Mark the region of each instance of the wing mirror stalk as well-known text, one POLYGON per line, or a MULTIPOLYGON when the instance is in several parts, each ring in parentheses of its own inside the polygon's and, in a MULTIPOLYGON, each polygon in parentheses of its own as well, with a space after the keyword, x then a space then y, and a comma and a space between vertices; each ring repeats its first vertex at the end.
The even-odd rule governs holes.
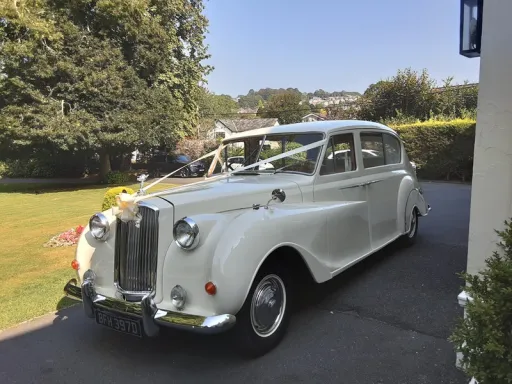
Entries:
POLYGON ((276 201, 280 203, 284 202, 286 198, 286 194, 283 189, 277 188, 279 189, 274 189, 271 194, 271 198, 267 203, 267 204, 263 206, 259 204, 254 204, 253 207, 254 210, 257 210, 262 207, 267 210, 269 206, 272 201, 276 201))

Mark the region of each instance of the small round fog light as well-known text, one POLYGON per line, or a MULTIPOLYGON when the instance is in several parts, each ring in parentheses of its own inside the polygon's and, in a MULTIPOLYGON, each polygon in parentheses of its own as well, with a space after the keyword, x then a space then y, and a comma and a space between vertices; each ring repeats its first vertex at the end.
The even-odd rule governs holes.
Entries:
POLYGON ((173 306, 180 310, 184 307, 186 300, 186 292, 184 288, 179 285, 176 285, 171 291, 171 301, 173 306))

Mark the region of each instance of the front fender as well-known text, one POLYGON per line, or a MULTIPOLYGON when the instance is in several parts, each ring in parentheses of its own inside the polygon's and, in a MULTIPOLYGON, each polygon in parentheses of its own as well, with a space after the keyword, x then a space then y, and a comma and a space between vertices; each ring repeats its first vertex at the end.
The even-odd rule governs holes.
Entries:
POLYGON ((243 304, 257 272, 264 260, 276 249, 283 246, 293 247, 300 253, 317 283, 331 279, 330 270, 323 265, 320 260, 328 257, 329 249, 326 227, 328 221, 325 211, 332 207, 318 205, 292 204, 286 205, 282 204, 265 209, 247 209, 221 213, 189 216, 198 224, 200 231, 200 239, 198 247, 191 251, 182 250, 173 241, 167 252, 163 266, 162 290, 164 298, 159 307, 172 309, 169 296, 172 287, 178 284, 187 290, 187 305, 184 310, 188 313, 202 315, 210 315, 226 313, 236 314, 243 304), (212 297, 205 292, 204 285, 211 280, 217 287, 217 293, 212 297))
MULTIPOLYGON (((302 257, 316 282, 323 282, 331 279, 331 270, 321 261, 329 259, 329 245, 328 232, 326 228, 329 224, 329 212, 333 210, 333 205, 311 204, 284 204, 273 206, 267 210, 263 208, 246 212, 233 220, 223 233, 215 250, 212 265, 211 275, 212 281, 218 285, 226 301, 226 313, 237 313, 242 306, 246 298, 257 272, 267 257, 278 248, 285 246, 294 248, 302 257)), ((352 203, 340 203, 339 206, 352 203)))

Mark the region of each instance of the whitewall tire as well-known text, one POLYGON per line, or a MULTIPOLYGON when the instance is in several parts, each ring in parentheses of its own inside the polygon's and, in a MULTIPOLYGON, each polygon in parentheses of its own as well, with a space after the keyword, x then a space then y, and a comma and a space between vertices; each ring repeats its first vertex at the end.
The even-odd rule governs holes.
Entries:
POLYGON ((291 278, 284 268, 274 265, 270 265, 261 269, 256 276, 242 308, 237 315, 237 322, 232 334, 234 343, 241 353, 249 357, 258 357, 265 354, 277 346, 285 335, 289 323, 292 299, 292 289, 291 278))
POLYGON ((401 244, 406 247, 412 246, 416 241, 419 225, 419 214, 416 207, 414 207, 411 212, 409 220, 410 225, 409 228, 408 232, 401 237, 401 244))

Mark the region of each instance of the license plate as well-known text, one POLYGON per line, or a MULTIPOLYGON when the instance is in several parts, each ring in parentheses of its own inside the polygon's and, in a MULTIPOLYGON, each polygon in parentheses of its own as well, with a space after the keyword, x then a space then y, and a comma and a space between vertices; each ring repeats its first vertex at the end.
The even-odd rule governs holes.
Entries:
POLYGON ((113 313, 96 310, 96 323, 107 327, 122 333, 124 333, 139 337, 142 337, 141 326, 140 320, 134 320, 124 317, 119 316, 113 313))

